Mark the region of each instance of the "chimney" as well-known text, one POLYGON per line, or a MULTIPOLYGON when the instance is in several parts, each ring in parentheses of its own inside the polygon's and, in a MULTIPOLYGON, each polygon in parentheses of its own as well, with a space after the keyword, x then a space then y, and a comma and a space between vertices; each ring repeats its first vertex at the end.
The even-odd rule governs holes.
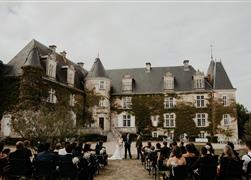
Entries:
POLYGON ((146 64, 146 72, 150 72, 151 70, 151 64, 152 63, 148 62, 146 64))
POLYGON ((50 44, 49 49, 51 49, 54 54, 56 51, 57 46, 55 45, 51 45, 50 44))
POLYGON ((77 63, 82 69, 84 67, 84 63, 83 62, 79 62, 77 63))
POLYGON ((189 71, 189 60, 184 60, 183 63, 184 67, 184 71, 189 71))
POLYGON ((60 51, 61 56, 65 58, 66 58, 66 54, 67 54, 65 50, 61 52, 60 51))

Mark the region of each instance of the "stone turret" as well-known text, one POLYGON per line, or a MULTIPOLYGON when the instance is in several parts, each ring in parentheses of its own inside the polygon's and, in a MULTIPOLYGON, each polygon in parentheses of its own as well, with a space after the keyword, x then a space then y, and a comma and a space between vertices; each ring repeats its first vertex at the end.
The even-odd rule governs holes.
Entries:
POLYGON ((92 125, 91 126, 95 128, 99 128, 106 132, 110 131, 110 103, 110 99, 111 81, 107 74, 103 65, 100 59, 96 58, 94 63, 91 69, 88 73, 86 80, 85 87, 88 91, 93 91, 94 95, 100 96, 99 97, 99 103, 93 107, 91 107, 92 109, 92 117, 94 121, 92 125))

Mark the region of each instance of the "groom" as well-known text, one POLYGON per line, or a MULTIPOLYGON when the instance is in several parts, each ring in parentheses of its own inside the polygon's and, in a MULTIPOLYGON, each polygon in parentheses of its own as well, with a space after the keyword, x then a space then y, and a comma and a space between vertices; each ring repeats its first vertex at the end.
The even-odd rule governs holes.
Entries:
POLYGON ((131 146, 132 140, 129 133, 128 133, 125 139, 124 140, 125 154, 125 160, 127 157, 127 150, 130 158, 131 159, 132 159, 131 150, 131 146))

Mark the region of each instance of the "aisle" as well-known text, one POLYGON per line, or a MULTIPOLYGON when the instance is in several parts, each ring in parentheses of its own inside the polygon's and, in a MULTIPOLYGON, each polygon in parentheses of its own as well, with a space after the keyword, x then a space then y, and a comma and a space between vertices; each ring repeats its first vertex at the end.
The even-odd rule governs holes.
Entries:
POLYGON ((99 175, 95 177, 94 176, 94 180, 153 180, 153 178, 149 176, 146 170, 145 171, 139 160, 115 160, 111 161, 111 159, 108 163, 110 164, 101 170, 99 175))

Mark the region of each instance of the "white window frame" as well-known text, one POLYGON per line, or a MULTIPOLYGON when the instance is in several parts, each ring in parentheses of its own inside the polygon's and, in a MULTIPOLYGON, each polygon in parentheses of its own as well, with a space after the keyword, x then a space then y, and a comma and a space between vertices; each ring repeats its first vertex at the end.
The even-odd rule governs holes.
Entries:
POLYGON ((154 138, 158 138, 159 136, 159 135, 158 131, 153 131, 152 134, 153 139, 154 138))
POLYGON ((201 108, 205 107, 205 96, 203 95, 197 95, 196 98, 196 106, 197 108, 201 108))
POLYGON ((231 121, 230 114, 223 114, 223 118, 222 116, 223 120, 223 125, 226 126, 230 126, 231 125, 231 121))
POLYGON ((70 94, 70 96, 69 105, 72 107, 76 106, 75 105, 75 101, 76 103, 75 98, 75 94, 70 94))
POLYGON ((201 89, 204 88, 204 79, 196 79, 196 87, 197 89, 201 89))
POLYGON ((57 102, 56 91, 55 90, 51 88, 48 92, 49 96, 48 95, 47 102, 49 103, 56 104, 57 102))
POLYGON ((132 79, 130 78, 126 78, 122 80, 122 91, 132 91, 132 79))
POLYGON ((165 97, 164 100, 164 109, 170 109, 175 107, 175 98, 171 97, 165 97))
POLYGON ((175 113, 165 113, 164 116, 164 127, 168 128, 172 128, 176 127, 176 117, 175 113))
POLYGON ((227 97, 228 96, 224 95, 222 97, 223 106, 227 106, 227 97))
POLYGON ((208 125, 208 118, 207 113, 196 113, 196 126, 199 127, 207 127, 208 125))
POLYGON ((104 80, 100 80, 99 83, 99 90, 105 90, 105 81, 104 80))
POLYGON ((123 109, 131 109, 132 107, 131 108, 132 104, 132 97, 131 97, 125 96, 127 97, 123 97, 122 100, 123 106, 122 104, 123 109))
POLYGON ((122 121, 123 121, 122 125, 124 126, 122 127, 131 127, 131 115, 130 114, 126 114, 121 117, 123 117, 122 121))
POLYGON ((103 97, 101 97, 99 101, 99 106, 102 107, 106 107, 106 99, 103 97))

